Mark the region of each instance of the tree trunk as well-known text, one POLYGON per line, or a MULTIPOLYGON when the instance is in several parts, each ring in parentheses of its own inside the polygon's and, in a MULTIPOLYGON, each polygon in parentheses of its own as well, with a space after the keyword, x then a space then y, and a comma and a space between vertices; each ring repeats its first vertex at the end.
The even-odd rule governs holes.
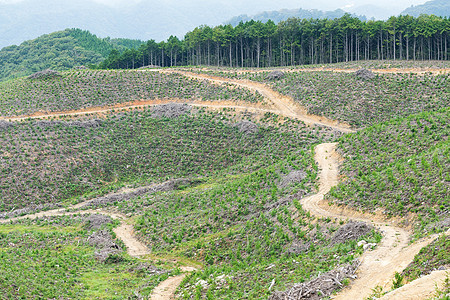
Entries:
POLYGON ((406 59, 408 62, 409 58, 409 34, 406 39, 406 59))
POLYGON ((229 66, 232 67, 232 43, 230 40, 229 49, 229 66))
POLYGON ((242 36, 240 40, 241 42, 241 66, 243 69, 244 65, 244 54, 243 47, 243 43, 242 36))
POLYGON ((333 36, 334 35, 330 34, 330 46, 329 44, 330 50, 329 50, 330 52, 329 63, 332 63, 333 62, 332 57, 333 40, 333 36))
POLYGON ((260 39, 258 36, 257 43, 257 68, 261 67, 260 66, 260 39))

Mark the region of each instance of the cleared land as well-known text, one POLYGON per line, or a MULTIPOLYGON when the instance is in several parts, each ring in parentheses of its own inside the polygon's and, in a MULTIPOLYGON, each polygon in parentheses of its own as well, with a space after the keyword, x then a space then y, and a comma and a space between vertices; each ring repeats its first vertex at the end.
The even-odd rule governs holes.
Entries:
MULTIPOLYGON (((123 282, 122 297, 154 295, 167 299, 175 295, 188 299, 194 297, 266 299, 277 291, 289 289, 293 283, 315 284, 316 276, 353 262, 359 256, 362 260, 355 282, 343 278, 331 286, 327 293, 350 283, 337 297, 359 299, 370 295, 372 287, 382 286, 384 291, 391 289, 395 271, 400 272, 410 263, 402 275, 409 281, 447 264, 448 237, 444 236, 433 242, 434 235, 407 245, 411 232, 396 225, 414 227, 415 238, 446 230, 449 226, 445 218, 448 202, 434 186, 448 188, 447 165, 448 109, 393 120, 342 136, 341 131, 349 131, 345 124, 307 114, 304 108, 290 97, 280 95, 265 84, 239 79, 218 78, 217 71, 205 76, 181 71, 185 80, 232 91, 241 91, 264 99, 263 107, 244 99, 231 100, 228 107, 216 106, 214 112, 183 105, 144 107, 136 111, 118 112, 104 106, 105 115, 63 118, 59 120, 31 120, 0 123, 0 137, 4 142, 1 162, 17 180, 2 184, 4 218, 76 202, 80 204, 54 210, 55 214, 75 215, 81 208, 82 218, 96 212, 118 219, 106 228, 115 243, 123 249, 116 254, 104 256, 109 263, 90 264, 93 269, 80 269, 74 279, 77 289, 69 284, 63 293, 66 297, 85 298, 95 296, 115 298, 111 293, 123 282), (383 180, 389 177, 389 169, 407 172, 408 184, 391 180, 390 194, 407 195, 407 199, 392 197, 387 203, 370 201, 369 210, 385 210, 383 217, 327 205, 320 201, 325 197, 360 209, 365 198, 358 193, 376 193, 386 190, 357 189, 373 174, 382 179, 376 189, 383 188, 383 180), (122 272, 118 281, 107 275, 102 283, 83 284, 84 278, 93 272, 110 272, 113 267, 122 272), (161 262, 156 268, 148 266, 134 274, 132 265, 143 260, 131 256, 141 256, 161 262), (201 269, 189 275, 179 275, 174 259, 201 269), (334 188, 343 179, 338 177, 339 156, 333 152, 335 140, 344 159, 342 173, 344 181, 334 188), (407 210, 405 202, 416 212, 408 219, 385 218, 407 210), (415 186, 430 188, 418 189, 423 204, 416 206, 409 202, 410 193, 417 194, 415 186), (40 202, 32 195, 36 192, 45 198, 49 191, 61 195, 59 199, 47 198, 40 202), (49 164, 42 168, 36 154, 43 151, 49 164), (18 165, 24 174, 36 174, 31 177, 12 172, 18 165), (13 196, 5 186, 19 185, 13 196), (73 189, 53 189, 73 182, 73 189), (351 200, 345 203, 347 196, 338 196, 343 187, 351 200), (16 200, 23 195, 28 197, 25 204, 16 200), (35 182, 33 193, 24 193, 35 182), (349 221, 367 221, 374 226, 349 221), (306 117, 310 117, 310 126, 305 126, 306 117), (126 245, 130 257, 123 251, 126 245)), ((26 294, 15 284, 8 297, 53 295, 54 289, 46 282, 31 284, 33 294, 26 294)), ((35 226, 48 225, 41 211, 32 222, 18 218, 15 222, 35 226)), ((430 295, 429 287, 413 280, 410 285, 417 295, 430 295)), ((18 224, 0 226, 0 230, 16 234, 22 230, 18 224)), ((445 81, 432 81, 432 90, 443 86, 444 101, 448 85, 445 81)), ((89 238, 83 233, 68 237, 83 245, 89 238)), ((53 239, 43 236, 44 247, 54 247, 53 239)), ((26 263, 18 266, 16 274, 27 274, 26 263)), ((398 85, 392 98, 403 94, 405 86, 398 85)), ((15 247, 7 242, 0 250, 8 253, 15 247)), ((10 259, 14 260, 27 251, 23 246, 10 259)), ((431 273, 433 281, 443 280, 443 274, 431 273)), ((53 275, 51 282, 63 280, 62 273, 53 275)), ((156 72, 136 71, 142 73, 157 73, 161 76, 183 76, 156 72)), ((209 99, 204 105, 216 101, 222 105, 224 99, 209 99)), ((406 295, 404 289, 386 295, 406 295)), ((87 108, 82 106, 60 109, 66 111, 87 108)), ((424 105, 426 98, 418 98, 416 104, 424 105)), ((395 116, 395 111, 384 117, 387 121, 395 116)), ((51 260, 56 253, 50 251, 47 257, 51 260)), ((113 106, 118 104, 106 101, 104 105, 113 106)), ((87 223, 79 221, 84 231, 87 223)), ((96 253, 93 247, 85 253, 96 253)), ((69 216, 53 217, 70 220, 69 216)), ((38 257, 45 253, 34 253, 38 257)))
POLYGON ((393 71, 385 70, 371 79, 362 79, 355 75, 355 69, 338 71, 330 70, 319 70, 299 71, 283 68, 284 74, 280 79, 270 79, 270 71, 248 72, 194 69, 191 71, 208 75, 230 78, 236 80, 249 80, 266 84, 276 91, 291 98, 305 109, 310 114, 320 116, 347 123, 356 128, 365 127, 395 118, 425 111, 435 111, 450 106, 450 98, 449 73, 444 71, 440 74, 427 73, 419 74, 403 69, 393 71))

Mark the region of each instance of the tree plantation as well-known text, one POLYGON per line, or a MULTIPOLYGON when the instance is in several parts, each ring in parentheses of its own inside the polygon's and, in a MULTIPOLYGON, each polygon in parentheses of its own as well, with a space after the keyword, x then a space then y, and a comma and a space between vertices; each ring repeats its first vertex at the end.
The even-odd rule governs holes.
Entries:
POLYGON ((152 39, 138 49, 132 49, 121 52, 113 49, 107 59, 98 66, 101 68, 137 68, 148 65, 158 65, 164 67, 182 65, 212 65, 234 67, 260 67, 289 66, 301 64, 317 64, 369 60, 447 60, 449 56, 449 39, 450 19, 425 15, 416 18, 408 15, 389 18, 387 21, 363 21, 347 14, 337 19, 303 19, 291 18, 278 24, 271 21, 266 22, 256 21, 241 22, 237 26, 221 25, 215 27, 201 26, 186 34, 183 41, 172 35, 166 42, 157 43, 152 39))

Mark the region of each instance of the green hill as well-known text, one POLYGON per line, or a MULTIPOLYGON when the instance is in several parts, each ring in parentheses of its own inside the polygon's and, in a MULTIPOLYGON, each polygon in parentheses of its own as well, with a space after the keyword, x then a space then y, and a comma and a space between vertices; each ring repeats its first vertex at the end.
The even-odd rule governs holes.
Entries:
POLYGON ((109 54, 112 49, 117 49, 121 50, 129 48, 139 47, 141 42, 137 40, 99 38, 89 32, 78 29, 66 29, 66 30, 44 35, 36 39, 24 42, 18 46, 12 46, 6 47, 0 50, 0 81, 32 74, 32 73, 46 69, 65 70, 70 69, 76 66, 96 64, 100 63, 109 54))

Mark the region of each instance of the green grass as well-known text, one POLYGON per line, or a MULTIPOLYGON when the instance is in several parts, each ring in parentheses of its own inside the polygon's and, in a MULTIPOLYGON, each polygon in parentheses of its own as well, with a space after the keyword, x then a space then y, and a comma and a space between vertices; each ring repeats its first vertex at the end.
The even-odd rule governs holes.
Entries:
POLYGON ((349 205, 365 211, 373 211, 381 207, 388 216, 407 216, 409 212, 415 214, 415 229, 417 236, 431 232, 445 230, 445 227, 433 229, 433 225, 448 216, 450 208, 450 166, 449 159, 450 155, 449 130, 450 109, 445 109, 438 112, 420 114, 398 119, 370 127, 354 134, 345 135, 340 139, 338 149, 345 159, 341 169, 346 178, 344 182, 333 188, 329 194, 328 199, 334 203, 349 205))
POLYGON ((47 299, 54 298, 89 299, 97 298, 102 299, 122 299, 133 296, 135 291, 143 295, 148 295, 159 282, 167 278, 168 274, 154 275, 138 272, 136 268, 141 262, 125 255, 123 262, 113 263, 102 263, 96 260, 93 252, 98 251, 87 243, 87 238, 90 233, 84 227, 83 216, 67 216, 33 220, 22 220, 16 224, 0 224, 0 287, 3 299, 47 299))

